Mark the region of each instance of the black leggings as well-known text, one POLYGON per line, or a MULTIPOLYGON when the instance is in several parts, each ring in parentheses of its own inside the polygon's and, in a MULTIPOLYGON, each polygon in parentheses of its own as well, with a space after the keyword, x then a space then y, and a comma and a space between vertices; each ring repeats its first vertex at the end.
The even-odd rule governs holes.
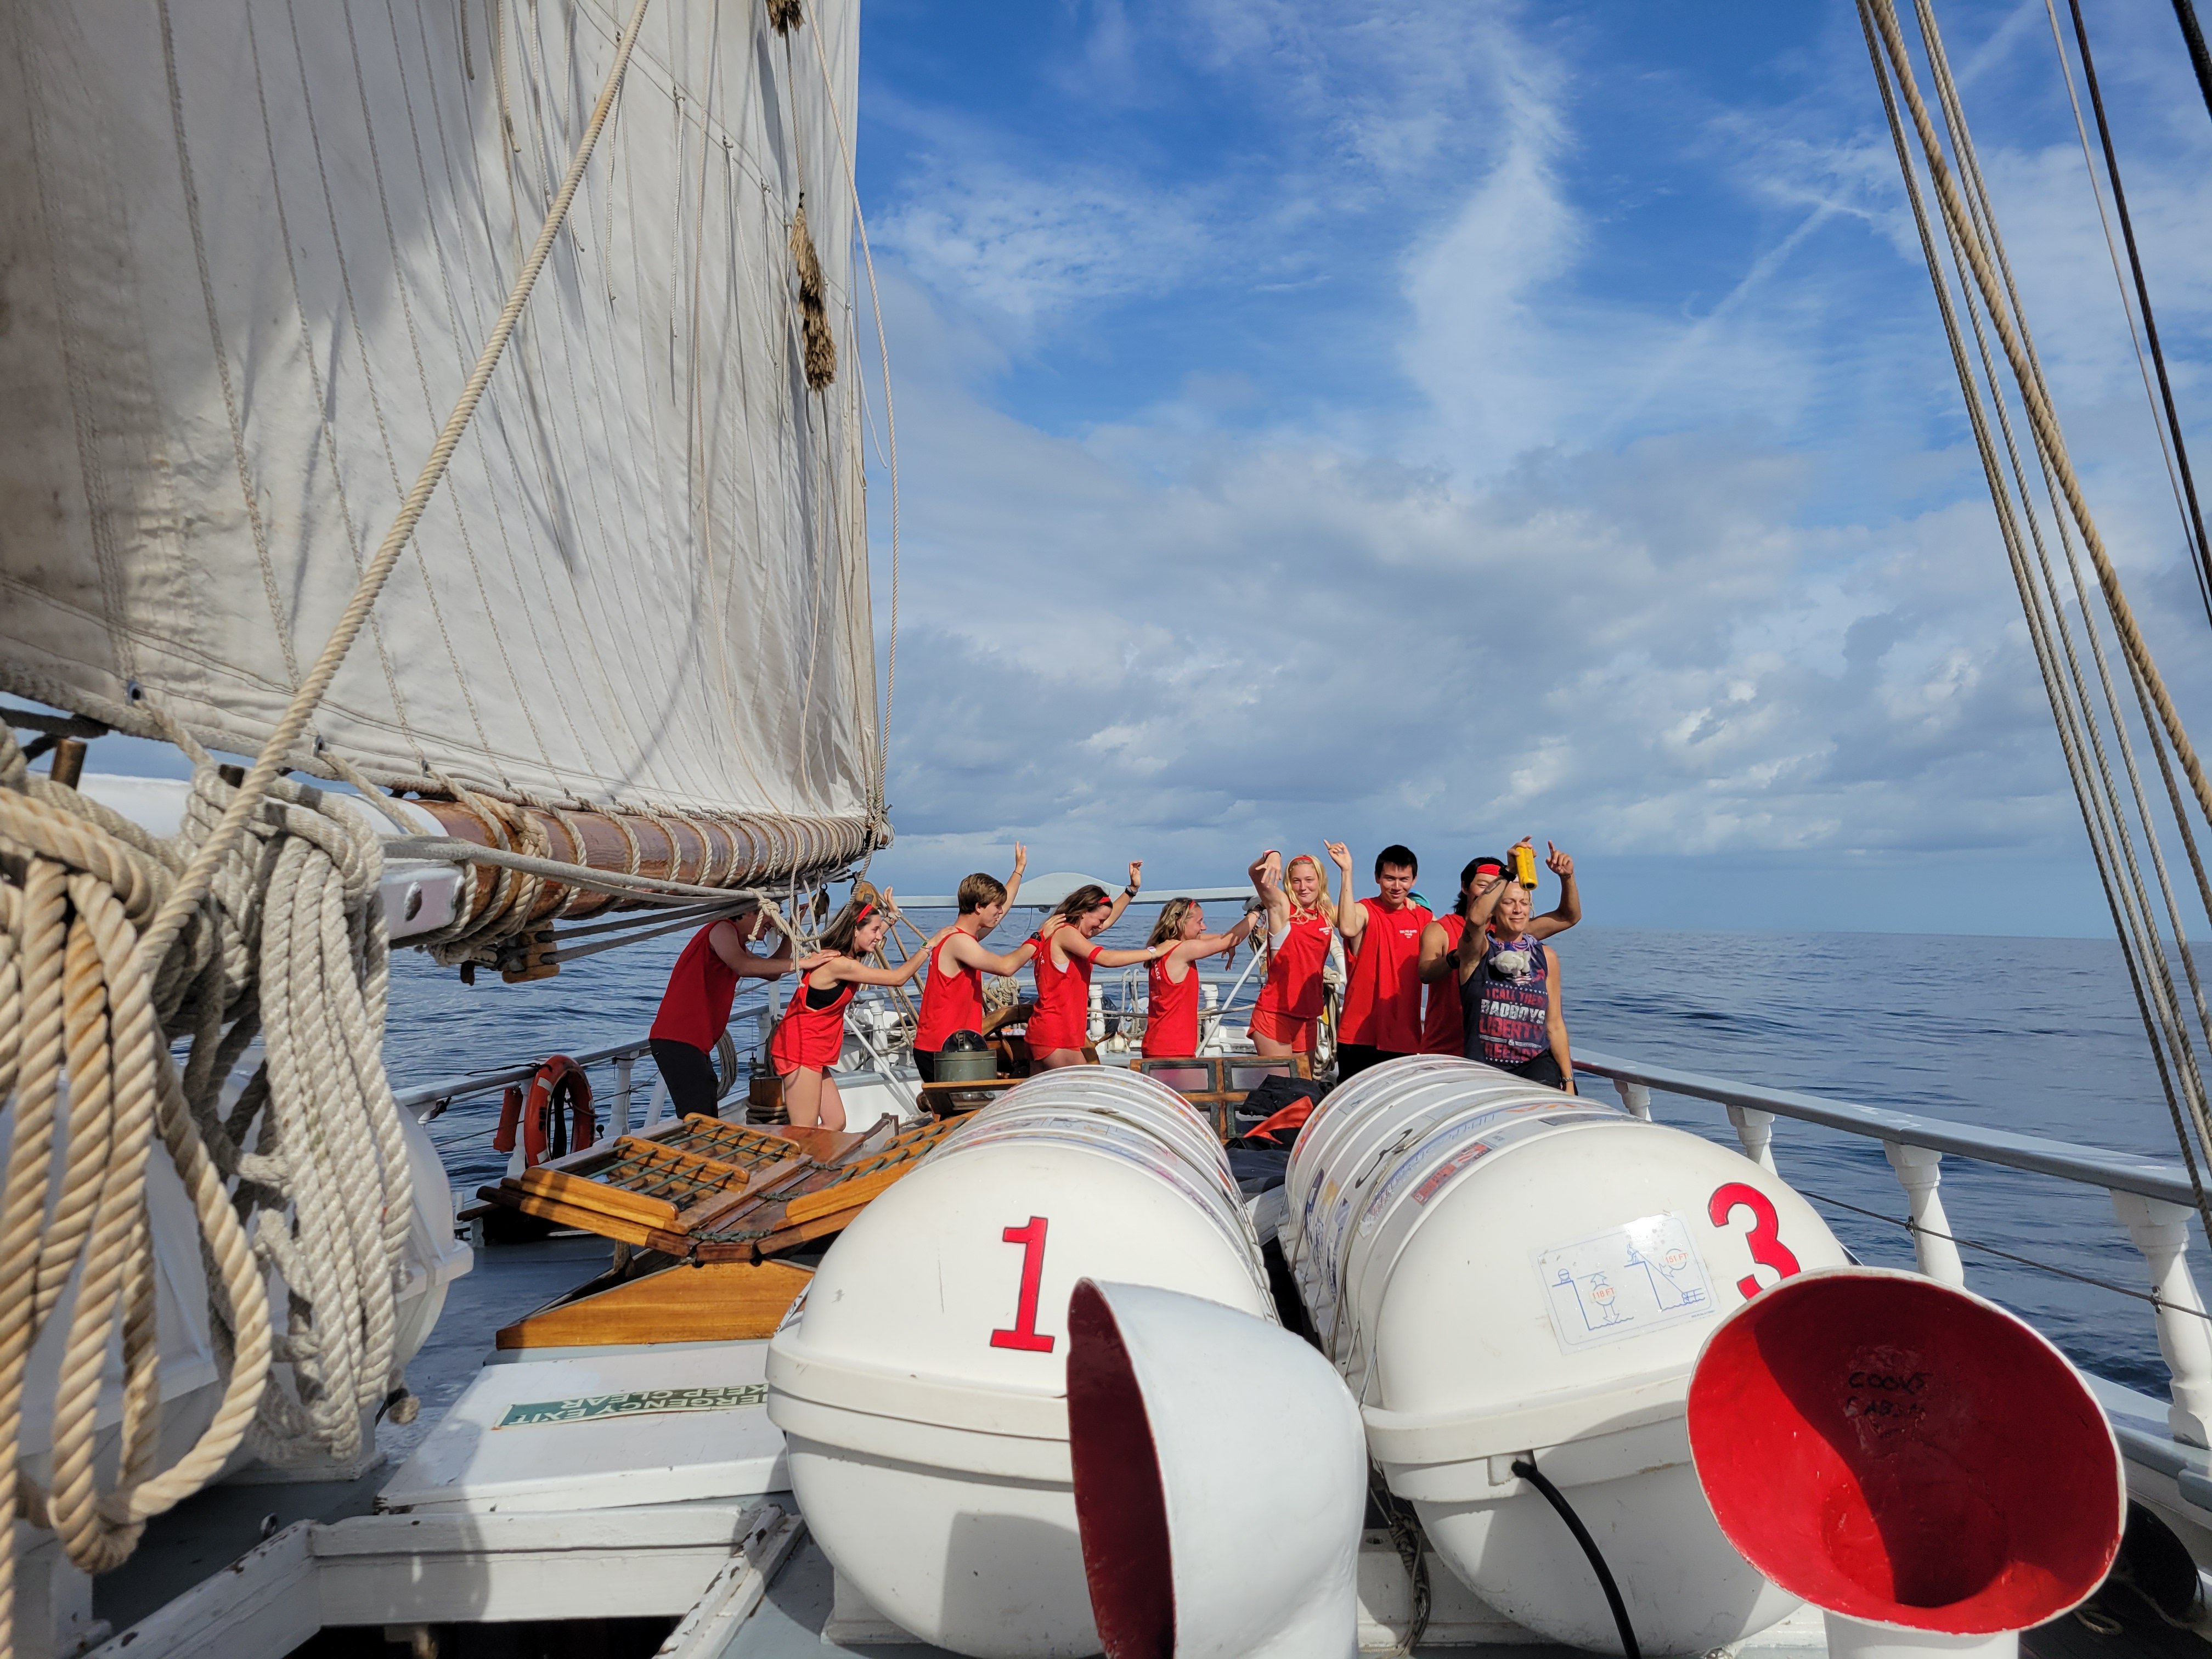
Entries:
POLYGON ((1548 1050, 1519 1065, 1502 1066, 1498 1068, 1529 1081, 1563 1090, 1566 1087, 1562 1072, 1553 1054, 1548 1050))
POLYGON ((911 1051, 921 1079, 925 1083, 936 1082, 936 1066, 939 1051, 926 1051, 916 1048, 911 1051))
POLYGON ((672 1110, 678 1116, 690 1115, 717 1116, 720 1085, 713 1058, 708 1052, 684 1042, 655 1037, 650 1040, 651 1054, 669 1091, 672 1110))

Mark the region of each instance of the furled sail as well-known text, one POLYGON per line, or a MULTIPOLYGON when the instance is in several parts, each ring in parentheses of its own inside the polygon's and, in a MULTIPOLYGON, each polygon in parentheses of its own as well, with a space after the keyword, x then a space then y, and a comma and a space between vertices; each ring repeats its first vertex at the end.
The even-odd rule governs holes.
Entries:
MULTIPOLYGON (((597 0, 20 0, 0 68, 0 687, 152 736, 142 696, 213 747, 258 750, 336 620, 465 381, 587 122, 628 14, 597 0)), ((808 0, 799 24, 759 1, 653 0, 612 115, 520 326, 410 546, 310 728, 319 743, 387 786, 546 804, 780 821, 842 860, 883 839, 863 494, 863 422, 849 277, 857 5, 808 0)))

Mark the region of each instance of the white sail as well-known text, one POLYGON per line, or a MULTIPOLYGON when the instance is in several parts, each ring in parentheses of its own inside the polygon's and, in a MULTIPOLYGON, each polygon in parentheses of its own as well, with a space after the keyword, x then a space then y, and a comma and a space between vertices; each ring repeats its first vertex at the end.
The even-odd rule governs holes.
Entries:
MULTIPOLYGON (((0 687, 146 732, 134 685, 213 746, 257 750, 325 637, 456 399, 591 113, 629 8, 574 0, 15 0, 0 42, 0 687)), ((779 33, 761 0, 653 0, 612 119, 518 331, 416 537, 311 730, 380 781, 435 789, 441 778, 514 799, 834 820, 852 852, 878 813, 848 167, 858 53, 855 0, 805 0, 803 21, 779 33), (826 389, 809 388, 791 225, 803 201, 819 255, 838 367, 826 389)))

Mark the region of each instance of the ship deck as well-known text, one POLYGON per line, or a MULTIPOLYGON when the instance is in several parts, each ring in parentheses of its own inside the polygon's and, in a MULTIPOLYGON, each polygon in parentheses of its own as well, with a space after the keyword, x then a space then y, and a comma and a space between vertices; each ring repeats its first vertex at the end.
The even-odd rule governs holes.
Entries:
MULTIPOLYGON (((235 1481, 213 1487, 152 1522, 139 1551, 124 1568, 96 1582, 95 1610, 117 1635, 95 1659, 166 1650, 168 1643, 135 1644, 131 1627, 254 1552, 265 1540, 300 1522, 331 1523, 374 1514, 376 1495, 490 1357, 495 1330, 603 1270, 608 1247, 599 1238, 575 1236, 479 1249, 474 1271, 453 1282, 437 1329, 410 1368, 410 1384, 423 1403, 414 1424, 379 1425, 382 1465, 355 1480, 261 1484, 235 1481)), ((817 1544, 803 1535, 772 1573, 757 1607, 711 1650, 723 1659, 822 1659, 823 1655, 851 1654, 854 1659, 931 1659, 941 1650, 910 1642, 825 1638, 833 1601, 833 1571, 817 1544)), ((520 1659, 522 1655, 591 1654, 596 1659, 648 1659, 677 1621, 628 1618, 436 1628, 439 1659, 520 1659)), ((2090 1607, 2091 1623, 2072 1614, 2024 1636, 2021 1650, 2039 1659, 2088 1659, 2121 1654, 2154 1659, 2199 1659, 2203 1638, 2163 1624, 2142 1600, 2124 1587, 2109 1587, 2090 1607)), ((316 1659, 392 1655, 405 1633, 381 1627, 331 1627, 290 1650, 316 1659)), ((1826 1650, 1818 1618, 1808 1611, 1731 1651, 1750 1659, 1814 1655, 1826 1650)), ((1442 1659, 1561 1659, 1571 1650, 1532 1643, 1472 1642, 1449 1638, 1417 1649, 1442 1659)), ((1369 1628, 1362 1649, 1379 1652, 1390 1645, 1383 1632, 1369 1628)))

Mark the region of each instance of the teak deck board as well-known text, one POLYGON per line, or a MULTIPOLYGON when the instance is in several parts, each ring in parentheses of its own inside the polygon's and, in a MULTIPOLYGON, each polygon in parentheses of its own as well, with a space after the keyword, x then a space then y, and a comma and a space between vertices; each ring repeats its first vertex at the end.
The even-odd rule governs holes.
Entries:
POLYGON ((716 1261, 693 1265, 680 1263, 616 1284, 572 1294, 533 1311, 496 1332, 498 1349, 611 1346, 681 1341, 759 1340, 770 1336, 811 1276, 811 1271, 783 1263, 716 1261))

